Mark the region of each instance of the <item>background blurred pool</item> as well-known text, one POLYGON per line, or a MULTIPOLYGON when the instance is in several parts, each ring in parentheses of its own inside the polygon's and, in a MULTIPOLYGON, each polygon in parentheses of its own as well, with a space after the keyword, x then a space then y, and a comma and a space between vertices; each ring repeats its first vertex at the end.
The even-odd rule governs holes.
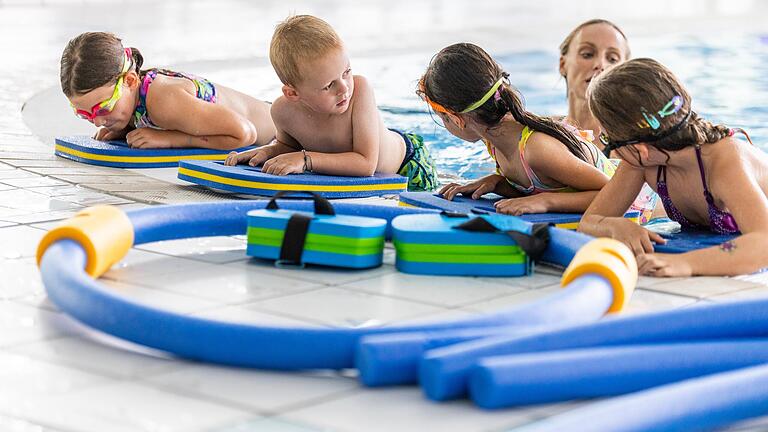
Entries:
MULTIPOLYGON (((683 38, 658 45, 653 49, 644 49, 641 56, 652 56, 666 65, 683 81, 693 98, 694 109, 704 117, 712 121, 746 129, 756 145, 768 150, 768 35, 743 35, 728 39, 706 40, 683 38)), ((428 59, 420 61, 421 67, 414 71, 408 86, 394 87, 390 75, 395 68, 402 68, 403 63, 381 67, 381 76, 374 77, 379 104, 384 112, 387 125, 417 132, 428 142, 442 174, 467 178, 475 178, 491 172, 494 168, 482 143, 468 143, 454 137, 433 121, 423 102, 414 93, 416 81, 426 66, 428 59)), ((542 115, 564 115, 567 111, 565 83, 557 71, 558 55, 554 50, 498 54, 494 57, 510 75, 510 80, 523 94, 528 110, 542 115)))

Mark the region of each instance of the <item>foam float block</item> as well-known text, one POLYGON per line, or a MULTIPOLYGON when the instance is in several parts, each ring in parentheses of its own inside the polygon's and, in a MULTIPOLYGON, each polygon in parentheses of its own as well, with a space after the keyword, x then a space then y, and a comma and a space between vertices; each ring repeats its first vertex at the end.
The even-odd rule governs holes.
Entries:
POLYGON ((301 263, 351 268, 369 268, 381 265, 383 256, 384 238, 387 221, 383 219, 357 216, 317 214, 287 210, 272 210, 265 209, 248 211, 247 255, 259 258, 276 260, 280 258, 281 250, 289 220, 294 214, 301 214, 312 218, 309 223, 301 255, 301 263))
POLYGON ((510 236, 502 232, 472 232, 454 228, 477 216, 487 220, 499 229, 516 231, 530 234, 532 225, 516 217, 494 214, 463 217, 456 217, 440 215, 408 215, 397 217, 392 221, 393 241, 396 251, 396 267, 399 271, 416 274, 441 275, 496 276, 524 276, 531 271, 531 263, 529 257, 510 236))
MULTIPOLYGON (((179 149, 136 149, 129 147, 125 141, 99 141, 86 136, 67 136, 55 138, 55 155, 87 164, 123 168, 146 168, 177 167, 181 159, 214 160, 224 160, 230 150, 220 150, 193 148, 179 149)), ((245 147, 235 150, 240 151, 248 150, 253 147, 245 147)))
POLYGON ((246 165, 226 166, 221 162, 199 161, 184 161, 179 164, 178 178, 197 184, 232 192, 266 196, 272 196, 281 191, 297 191, 314 192, 326 198, 350 198, 376 196, 404 192, 407 188, 407 178, 399 175, 378 173, 372 176, 362 177, 335 176, 305 173, 281 176, 262 173, 260 168, 246 165))

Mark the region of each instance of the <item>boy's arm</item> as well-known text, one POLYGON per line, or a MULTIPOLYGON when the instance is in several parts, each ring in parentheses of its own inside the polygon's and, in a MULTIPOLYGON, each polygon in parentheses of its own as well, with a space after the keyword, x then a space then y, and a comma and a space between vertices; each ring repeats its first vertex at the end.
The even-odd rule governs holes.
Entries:
POLYGON ((147 103, 153 120, 158 126, 168 130, 157 130, 149 128, 137 129, 128 133, 126 137, 129 145, 139 148, 167 148, 196 147, 226 150, 234 149, 250 145, 256 142, 257 134, 255 126, 249 120, 232 110, 219 104, 211 103, 198 99, 177 86, 156 86, 148 97, 147 103))
POLYGON ((355 84, 354 94, 355 101, 352 116, 352 151, 339 153, 306 152, 311 159, 311 171, 333 175, 358 176, 369 176, 374 174, 377 168, 380 142, 379 119, 379 114, 375 99, 373 90, 367 79, 361 76, 354 76, 355 84))

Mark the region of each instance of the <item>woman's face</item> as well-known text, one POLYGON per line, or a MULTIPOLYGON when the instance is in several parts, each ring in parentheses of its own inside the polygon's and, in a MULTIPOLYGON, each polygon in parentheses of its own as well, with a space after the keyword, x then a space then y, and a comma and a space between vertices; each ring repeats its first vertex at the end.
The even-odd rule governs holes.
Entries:
POLYGON ((567 53, 560 58, 560 73, 566 79, 569 95, 583 99, 586 97, 586 90, 593 77, 627 60, 628 55, 628 45, 622 34, 609 24, 601 23, 585 26, 575 35, 568 47, 567 53))

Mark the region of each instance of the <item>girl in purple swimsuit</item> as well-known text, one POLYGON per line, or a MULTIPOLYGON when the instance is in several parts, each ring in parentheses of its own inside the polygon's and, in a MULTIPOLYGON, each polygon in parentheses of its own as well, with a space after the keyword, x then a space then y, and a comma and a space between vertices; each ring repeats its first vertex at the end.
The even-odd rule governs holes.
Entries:
POLYGON ((701 118, 692 109, 690 95, 670 71, 653 59, 635 59, 618 66, 594 79, 588 90, 589 106, 605 132, 601 137, 607 151, 616 150, 624 160, 611 180, 601 191, 589 207, 580 224, 580 230, 589 234, 615 238, 629 245, 638 258, 638 266, 641 273, 653 276, 730 275, 753 272, 768 266, 768 197, 768 157, 753 145, 744 131, 713 124, 701 118), (653 242, 665 243, 661 237, 621 217, 644 183, 652 185, 660 197, 669 216, 687 229, 709 230, 716 233, 742 234, 735 239, 717 246, 681 254, 653 254, 653 242), (740 139, 735 133, 743 135, 747 140, 740 139))
POLYGON ((274 138, 275 132, 267 103, 193 75, 162 69, 142 70, 143 57, 137 48, 124 48, 120 39, 110 33, 91 32, 81 34, 70 41, 62 54, 60 74, 62 89, 77 116, 90 122, 100 128, 95 135, 95 139, 106 140, 125 139, 132 148, 164 148, 195 147, 228 150, 254 144, 266 144, 274 138))

